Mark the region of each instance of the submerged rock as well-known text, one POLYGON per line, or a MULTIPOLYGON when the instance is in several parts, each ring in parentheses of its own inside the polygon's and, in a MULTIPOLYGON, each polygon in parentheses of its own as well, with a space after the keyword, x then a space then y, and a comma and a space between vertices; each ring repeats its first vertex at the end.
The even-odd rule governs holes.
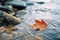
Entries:
POLYGON ((29 1, 27 0, 21 0, 24 1, 29 1))
POLYGON ((21 17, 25 15, 26 13, 27 15, 27 10, 19 10, 21 11, 17 11, 17 15, 21 17))
POLYGON ((27 1, 26 4, 28 6, 34 5, 34 2, 30 1, 27 1))
POLYGON ((39 4, 46 4, 43 2, 36 2, 39 4))

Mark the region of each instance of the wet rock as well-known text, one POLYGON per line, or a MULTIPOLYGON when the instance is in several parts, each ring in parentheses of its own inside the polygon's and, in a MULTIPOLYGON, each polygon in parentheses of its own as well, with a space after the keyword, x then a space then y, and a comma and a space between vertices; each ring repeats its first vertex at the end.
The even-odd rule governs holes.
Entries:
POLYGON ((34 2, 30 1, 27 1, 26 4, 27 6, 34 5, 34 2))
POLYGON ((24 33, 20 33, 20 32, 18 33, 16 32, 13 33, 13 34, 2 33, 0 37, 1 40, 25 40, 26 39, 26 37, 29 37, 30 39, 33 39, 31 38, 32 36, 26 36, 26 35, 24 35, 24 33), (25 37, 26 36, 26 37, 25 37))
POLYGON ((29 26, 31 26, 31 25, 27 25, 26 23, 23 23, 16 26, 18 28, 18 30, 14 31, 11 34, 8 34, 7 32, 4 32, 0 34, 0 38, 1 40, 35 40, 35 38, 39 39, 39 40, 43 40, 42 36, 40 36, 40 33, 38 34, 37 31, 35 32, 35 30, 33 31, 29 29, 27 29, 27 28, 30 28, 29 26), (28 27, 26 28, 26 27, 28 27), (29 31, 30 30, 30 31, 29 31), (34 35, 35 34, 35 35, 34 35))
POLYGON ((5 2, 11 1, 13 0, 0 0, 1 5, 3 5, 4 7, 5 2))
POLYGON ((7 26, 8 24, 15 25, 20 24, 22 20, 20 19, 22 18, 16 17, 8 13, 1 11, 0 12, 0 26, 7 26))
POLYGON ((43 2, 36 2, 39 4, 46 4, 43 2))
POLYGON ((9 12, 13 12, 13 10, 12 5, 6 5, 3 7, 7 9, 11 11, 9 12))
POLYGON ((15 25, 20 24, 22 20, 20 20, 22 19, 17 17, 10 15, 12 14, 4 13, 3 16, 9 23, 15 25))
POLYGON ((21 0, 24 1, 29 1, 27 0, 21 0))
POLYGON ((16 9, 21 10, 26 8, 26 4, 25 3, 21 1, 22 2, 18 1, 20 2, 11 1, 13 2, 6 2, 5 5, 12 5, 14 9, 15 7, 16 9))
POLYGON ((4 19, 3 16, 4 13, 0 12, 0 26, 1 26, 4 19))
POLYGON ((13 35, 5 33, 4 33, 0 34, 1 35, 0 38, 0 39, 5 40, 9 40, 13 39, 13 37, 12 39, 13 35))
POLYGON ((6 12, 11 12, 13 11, 8 8, 0 7, 0 10, 6 12))
POLYGON ((21 11, 17 11, 17 15, 21 17, 25 15, 26 13, 27 15, 27 10, 19 10, 21 11))
POLYGON ((3 17, 3 13, 4 14, 1 10, 0 12, 0 17, 3 17))
POLYGON ((1 4, 0 7, 3 7, 1 4))

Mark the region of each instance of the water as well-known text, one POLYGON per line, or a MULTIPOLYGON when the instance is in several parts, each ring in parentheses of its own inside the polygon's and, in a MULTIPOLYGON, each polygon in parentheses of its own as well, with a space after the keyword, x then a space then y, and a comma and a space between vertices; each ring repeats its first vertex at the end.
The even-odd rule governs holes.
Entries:
MULTIPOLYGON (((44 30, 44 31, 40 32, 40 35, 42 35, 44 40, 58 40, 59 39, 60 40, 60 33, 59 30, 60 30, 60 27, 59 27, 60 26, 60 21, 59 20, 60 20, 59 16, 60 17, 60 13, 59 10, 60 10, 60 3, 59 3, 60 1, 59 0, 49 0, 46 2, 46 0, 42 0, 42 2, 45 2, 45 4, 39 4, 37 2, 40 2, 40 0, 38 0, 36 1, 34 0, 35 2, 34 5, 28 6, 27 9, 30 12, 24 16, 24 19, 25 19, 25 23, 27 23, 27 24, 32 25, 34 22, 35 19, 42 19, 46 21, 48 25, 48 27, 46 28, 46 30, 44 30), (27 19, 27 20, 26 20, 27 19)), ((32 34, 35 36, 38 34, 36 33, 36 35, 34 35, 34 30, 32 34)), ((29 0, 32 1, 32 0, 29 0)), ((39 34, 39 33, 38 33, 39 34)), ((39 36, 38 37, 39 37, 39 36)))
MULTIPOLYGON (((60 26, 60 1, 59 0, 48 0, 46 1, 46 0, 38 0, 36 1, 36 0, 33 0, 33 1, 32 0, 25 0, 25 1, 23 0, 27 4, 27 8, 26 9, 28 11, 27 14, 24 15, 24 16, 21 17, 23 18, 23 22, 22 23, 16 26, 19 30, 16 31, 19 34, 19 36, 18 35, 15 35, 16 37, 15 38, 13 37, 14 39, 13 40, 35 40, 35 39, 38 39, 38 40, 60 40, 60 31, 59 30, 60 30, 60 27, 59 27, 60 26), (34 24, 34 21, 36 19, 40 20, 41 19, 45 20, 47 23, 48 24, 48 27, 46 28, 46 30, 42 31, 41 33, 40 31, 36 31, 31 27, 32 24, 34 24), (37 2, 44 2, 44 4, 39 4, 37 2), (27 1, 29 4, 27 4, 27 1), (31 5, 32 3, 33 5, 31 5), (29 2, 28 1, 29 1, 29 2), (32 2, 31 1, 32 1, 32 2), (15 39, 16 38, 16 39, 15 39)), ((16 0, 19 1, 19 0, 16 0)))

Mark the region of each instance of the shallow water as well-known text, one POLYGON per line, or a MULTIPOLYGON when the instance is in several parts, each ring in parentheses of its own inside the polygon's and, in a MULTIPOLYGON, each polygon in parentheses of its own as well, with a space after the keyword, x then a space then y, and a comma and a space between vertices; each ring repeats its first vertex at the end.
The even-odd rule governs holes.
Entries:
MULTIPOLYGON (((39 40, 41 39, 41 40, 58 40, 59 39, 60 40, 60 31, 59 30, 60 30, 60 27, 59 26, 60 26, 60 1, 59 0, 48 0, 46 1, 46 0, 42 0, 42 2, 44 2, 45 4, 39 4, 37 2, 41 2, 39 0, 36 1, 36 0, 34 0, 32 1, 32 0, 28 0, 26 1, 26 0, 25 1, 23 0, 26 4, 27 4, 27 8, 26 9, 27 10, 27 14, 21 17, 23 18, 23 22, 22 23, 16 26, 19 30, 15 31, 16 33, 18 33, 18 35, 15 35, 15 37, 12 36, 13 38, 12 40, 35 40, 36 37, 39 40), (36 31, 31 27, 32 24, 34 24, 34 21, 36 19, 40 20, 41 19, 45 20, 47 22, 48 25, 48 27, 46 28, 47 29, 42 31, 41 33, 40 31, 36 31), (30 4, 33 4, 33 5, 30 5, 30 4), (29 4, 26 3, 28 2, 29 4), (18 36, 18 35, 20 35, 18 36), (28 1, 29 1, 29 2, 28 1)), ((16 1, 19 1, 19 0, 16 1)), ((7 40, 8 40, 8 39, 7 40)))
MULTIPOLYGON (((43 39, 46 40, 58 40, 59 39, 60 40, 60 31, 59 33, 60 27, 59 28, 60 24, 60 20, 59 22, 60 18, 59 19, 60 15, 60 11, 59 13, 60 7, 60 1, 58 0, 48 0, 47 2, 44 0, 42 1, 46 3, 44 4, 39 4, 35 3, 40 1, 37 1, 33 0, 35 1, 34 5, 29 6, 28 5, 27 10, 30 12, 24 16, 25 22, 26 23, 30 25, 32 25, 33 24, 35 19, 42 19, 46 21, 48 25, 48 27, 46 28, 47 29, 41 32, 40 33, 41 36, 43 36, 43 39), (27 19, 27 20, 26 21, 26 19, 27 19)), ((34 35, 34 31, 32 34, 34 35)), ((35 37, 37 34, 36 32, 35 37)), ((38 34, 39 34, 39 33, 38 32, 38 34)), ((39 36, 38 35, 38 37, 39 37, 39 36)))

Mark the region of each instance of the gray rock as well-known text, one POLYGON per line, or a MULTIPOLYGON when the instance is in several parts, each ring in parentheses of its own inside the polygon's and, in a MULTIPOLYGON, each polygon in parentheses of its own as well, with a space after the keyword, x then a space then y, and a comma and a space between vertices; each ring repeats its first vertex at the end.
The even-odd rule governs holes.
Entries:
POLYGON ((0 5, 0 8, 4 6, 0 5))
POLYGON ((27 1, 26 4, 28 6, 34 5, 34 2, 30 1, 27 1))
POLYGON ((5 2, 11 1, 13 0, 0 0, 1 5, 3 5, 4 7, 5 2))
POLYGON ((17 15, 21 17, 25 15, 26 13, 27 15, 27 10, 19 10, 21 11, 17 11, 17 15))
POLYGON ((17 8, 19 10, 25 9, 26 8, 26 4, 24 2, 20 1, 13 1, 11 2, 6 2, 5 5, 12 5, 14 7, 12 8, 17 8))
POLYGON ((27 0, 21 0, 24 1, 29 1, 27 0))
POLYGON ((0 10, 6 12, 11 12, 13 11, 8 8, 0 7, 0 10))
POLYGON ((22 20, 20 19, 22 18, 18 18, 7 13, 4 13, 3 17, 11 24, 15 25, 20 24, 22 20))
POLYGON ((1 26, 4 19, 3 16, 4 13, 0 11, 0 26, 1 26))
POLYGON ((7 9, 11 11, 9 12, 13 12, 13 10, 12 5, 6 5, 3 7, 7 9))

